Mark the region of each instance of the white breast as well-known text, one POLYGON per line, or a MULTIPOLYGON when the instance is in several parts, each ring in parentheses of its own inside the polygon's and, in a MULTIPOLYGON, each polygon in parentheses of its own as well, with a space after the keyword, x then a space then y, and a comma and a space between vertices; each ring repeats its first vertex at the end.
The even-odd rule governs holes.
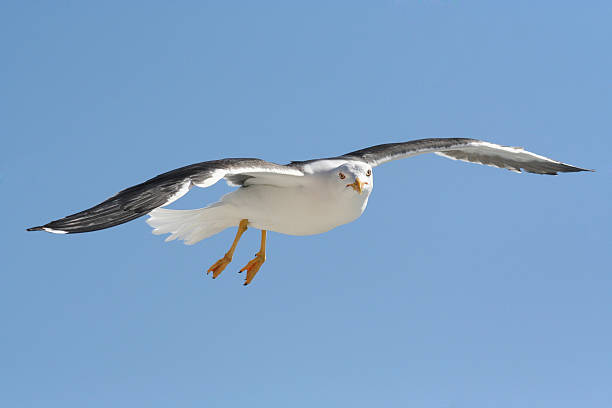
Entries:
POLYGON ((369 195, 369 191, 360 194, 349 188, 342 190, 329 185, 316 183, 312 184, 306 183, 306 185, 291 187, 278 187, 266 185, 254 185, 242 188, 228 194, 221 199, 221 204, 230 206, 242 218, 248 219, 250 226, 260 229, 273 231, 291 235, 310 235, 324 232, 357 219, 365 210, 369 195))

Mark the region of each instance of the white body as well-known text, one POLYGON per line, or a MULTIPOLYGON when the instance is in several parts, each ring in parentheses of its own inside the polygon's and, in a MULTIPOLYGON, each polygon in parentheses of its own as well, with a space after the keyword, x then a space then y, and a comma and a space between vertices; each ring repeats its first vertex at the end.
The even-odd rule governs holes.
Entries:
POLYGON ((288 176, 272 179, 264 177, 249 179, 244 186, 222 197, 219 201, 201 209, 193 210, 172 210, 159 208, 152 211, 147 221, 154 229, 153 234, 171 233, 167 240, 182 239, 188 244, 192 244, 230 227, 238 225, 242 219, 247 219, 249 227, 292 235, 309 235, 322 233, 357 219, 365 210, 373 185, 373 180, 370 167, 362 163, 358 165, 332 162, 327 165, 332 169, 313 168, 300 177, 288 176), (358 178, 369 180, 365 183, 363 191, 358 192, 348 186, 358 178), (366 168, 370 171, 369 175, 365 176, 366 168), (340 172, 346 178, 340 179, 340 172))
POLYGON ((264 185, 254 185, 241 188, 224 196, 217 205, 234 207, 232 212, 243 215, 232 225, 237 225, 242 218, 249 219, 249 226, 260 229, 278 232, 291 235, 309 235, 322 233, 344 224, 351 222, 358 218, 366 208, 369 192, 364 194, 357 194, 351 189, 346 189, 330 200, 331 191, 323 189, 315 189, 310 186, 288 187, 279 187, 264 185))

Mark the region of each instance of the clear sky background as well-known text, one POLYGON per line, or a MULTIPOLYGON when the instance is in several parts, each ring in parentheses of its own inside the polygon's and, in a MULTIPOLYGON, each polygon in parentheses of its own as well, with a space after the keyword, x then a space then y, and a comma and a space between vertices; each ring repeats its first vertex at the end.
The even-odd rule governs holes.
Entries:
MULTIPOLYGON (((6 407, 375 407, 612 407, 612 137, 612 4, 608 1, 407 1, 334 2, 147 2, 8 1, 0 5, 0 153, 2 285, 0 291, 0 405, 6 407), (520 147, 598 172, 549 176, 522 174, 425 155, 375 168, 375 188, 366 212, 355 222, 322 235, 306 237, 269 234, 268 260, 248 288, 237 272, 257 251, 260 233, 249 229, 239 246, 233 263, 214 281, 202 273, 227 250, 236 230, 229 230, 191 247, 152 235, 143 218, 109 230, 65 236, 28 232, 24 229, 88 208, 122 189, 179 166, 226 157, 258 157, 279 163, 340 154, 375 144, 429 137, 472 137, 520 147)), ((207 190, 194 190, 172 208, 200 208, 230 189, 221 183, 207 190)))

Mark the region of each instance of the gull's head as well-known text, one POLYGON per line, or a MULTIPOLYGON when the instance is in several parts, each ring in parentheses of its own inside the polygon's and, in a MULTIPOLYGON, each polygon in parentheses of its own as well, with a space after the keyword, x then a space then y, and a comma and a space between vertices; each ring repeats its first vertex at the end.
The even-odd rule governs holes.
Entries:
POLYGON ((359 194, 364 194, 369 195, 373 187, 373 175, 371 166, 365 163, 359 162, 349 162, 337 167, 333 173, 332 173, 338 186, 345 190, 359 194))

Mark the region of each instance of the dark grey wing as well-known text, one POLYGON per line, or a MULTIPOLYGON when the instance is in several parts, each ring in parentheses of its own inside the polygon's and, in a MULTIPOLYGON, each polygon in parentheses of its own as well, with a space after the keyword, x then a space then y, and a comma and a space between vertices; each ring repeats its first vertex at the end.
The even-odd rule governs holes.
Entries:
POLYGON ((264 161, 259 159, 230 158, 199 163, 176 169, 159 175, 138 185, 127 188, 99 204, 91 208, 37 227, 28 228, 28 231, 44 230, 50 232, 63 234, 86 232, 104 229, 124 223, 147 214, 154 209, 172 203, 187 193, 192 186, 209 187, 224 177, 232 185, 243 185, 247 180, 256 179, 260 175, 265 175, 267 183, 273 184, 275 176, 279 178, 283 184, 287 183, 286 178, 290 177, 303 176, 302 172, 297 169, 264 161))
POLYGON ((524 171, 532 173, 555 175, 559 172, 593 171, 569 165, 535 154, 518 147, 503 146, 488 142, 466 138, 429 138, 400 143, 393 143, 374 146, 349 153, 341 157, 357 158, 366 162, 372 166, 376 166, 393 160, 405 158, 425 153, 432 153, 452 159, 492 166, 518 172, 524 171))

